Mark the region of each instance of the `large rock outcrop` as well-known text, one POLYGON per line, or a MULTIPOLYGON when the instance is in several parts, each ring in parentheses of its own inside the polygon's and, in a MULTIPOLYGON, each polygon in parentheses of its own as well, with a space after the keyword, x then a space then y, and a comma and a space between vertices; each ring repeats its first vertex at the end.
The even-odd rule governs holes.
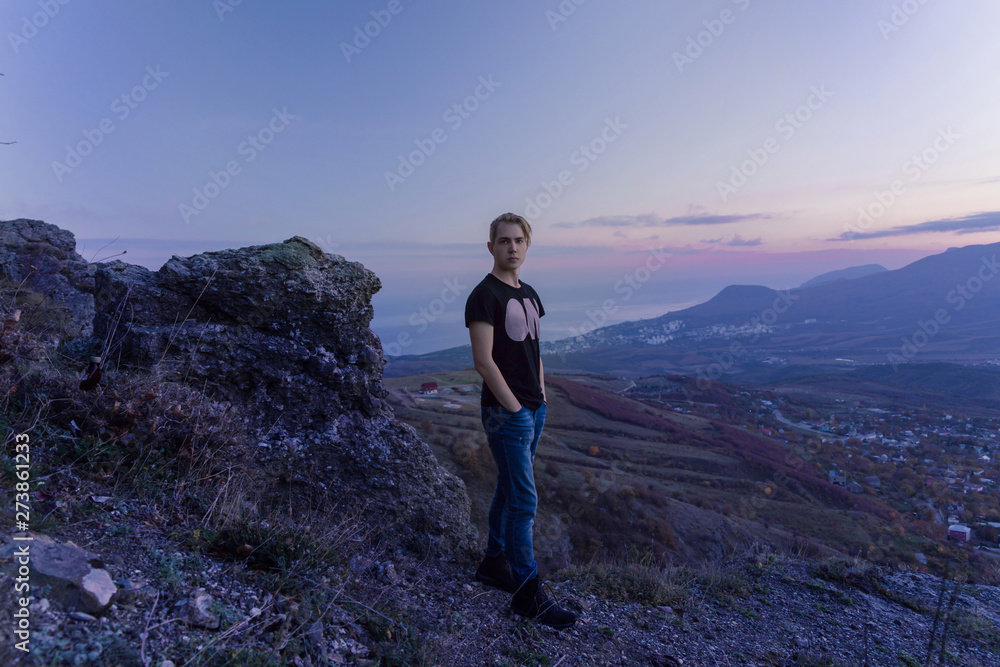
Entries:
MULTIPOLYGON (((468 544, 469 504, 462 481, 442 468, 412 428, 394 418, 382 383, 383 359, 381 343, 369 326, 373 313, 371 297, 382 287, 377 276, 360 264, 326 252, 307 239, 296 236, 283 242, 172 258, 156 271, 116 260, 98 265, 93 272, 92 307, 69 291, 66 303, 80 319, 93 312, 93 335, 109 343, 105 372, 153 372, 162 379, 187 383, 213 398, 237 405, 254 439, 236 461, 249 477, 246 484, 262 494, 264 502, 293 510, 302 521, 321 522, 335 514, 355 518, 371 537, 423 550, 454 549, 468 544)), ((1 257, 24 255, 22 238, 37 238, 38 269, 62 270, 66 284, 81 283, 67 267, 87 264, 73 252, 73 234, 44 223, 0 222, 2 238, 15 238, 13 246, 0 246, 1 257)))
POLYGON ((288 507, 305 517, 332 510, 357 519, 378 538, 420 549, 453 549, 467 543, 468 501, 463 482, 443 469, 412 428, 396 420, 386 402, 382 378, 384 362, 380 341, 369 326, 373 313, 371 297, 382 286, 377 276, 360 264, 326 252, 298 235, 283 242, 172 258, 156 272, 115 260, 100 266, 95 275, 95 335, 111 341, 110 358, 126 367, 150 369, 238 405, 259 437, 248 468, 270 502, 288 507))
POLYGON ((10 221, 0 221, 0 273, 14 285, 22 285, 49 298, 66 309, 65 332, 48 332, 70 336, 90 336, 94 314, 93 281, 94 265, 89 263, 75 251, 75 238, 71 232, 42 221, 26 219, 18 219, 10 221))
POLYGON ((99 266, 95 276, 95 335, 112 341, 110 358, 125 365, 157 370, 166 377, 184 381, 234 403, 253 405, 257 426, 321 427, 347 412, 359 410, 371 418, 383 412, 382 358, 380 341, 368 326, 374 314, 370 297, 382 287, 376 275, 362 265, 325 252, 304 237, 294 237, 282 243, 203 253, 185 258, 174 256, 157 271, 115 260, 99 266))

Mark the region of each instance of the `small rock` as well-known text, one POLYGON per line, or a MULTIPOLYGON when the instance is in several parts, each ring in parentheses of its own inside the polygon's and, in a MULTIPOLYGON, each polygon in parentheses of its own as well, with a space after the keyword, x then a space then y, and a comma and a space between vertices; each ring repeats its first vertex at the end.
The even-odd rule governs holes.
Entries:
POLYGON ((394 566, 392 562, 386 562, 379 567, 379 575, 388 583, 393 584, 397 583, 399 577, 395 570, 394 566))
MULTIPOLYGON (((117 590, 98 555, 81 548, 71 542, 61 542, 44 535, 33 535, 31 547, 32 585, 47 586, 51 588, 50 597, 68 610, 78 610, 98 615, 106 610, 117 590)), ((15 556, 22 547, 5 536, 0 541, 0 565, 9 570, 15 569, 15 556)))
POLYGON ((92 570, 83 577, 81 587, 86 594, 83 601, 84 607, 90 611, 100 612, 107 608, 117 589, 106 570, 102 568, 92 570))
POLYGON ((129 605, 147 601, 151 602, 156 597, 157 591, 148 581, 138 577, 131 578, 119 581, 119 591, 117 599, 118 603, 129 605))
POLYGON ((69 613, 69 617, 75 620, 86 622, 96 622, 97 618, 89 614, 83 612, 75 611, 69 613))
POLYGON ((213 600, 212 596, 208 594, 202 589, 197 589, 192 596, 185 604, 185 614, 184 619, 188 625, 210 629, 218 629, 220 625, 220 619, 210 611, 210 607, 213 600))

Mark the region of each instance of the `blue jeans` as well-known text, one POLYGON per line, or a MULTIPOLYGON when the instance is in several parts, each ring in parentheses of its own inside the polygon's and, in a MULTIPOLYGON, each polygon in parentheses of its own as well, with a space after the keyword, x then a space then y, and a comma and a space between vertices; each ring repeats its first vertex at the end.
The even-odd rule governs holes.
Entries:
POLYGON ((495 557, 505 552, 515 581, 521 583, 537 576, 537 565, 533 555, 532 529, 537 506, 537 494, 534 481, 533 464, 538 443, 545 421, 546 407, 544 403, 534 412, 525 406, 515 413, 501 406, 481 406, 482 420, 488 443, 498 469, 497 483, 489 513, 489 538, 485 554, 495 557))

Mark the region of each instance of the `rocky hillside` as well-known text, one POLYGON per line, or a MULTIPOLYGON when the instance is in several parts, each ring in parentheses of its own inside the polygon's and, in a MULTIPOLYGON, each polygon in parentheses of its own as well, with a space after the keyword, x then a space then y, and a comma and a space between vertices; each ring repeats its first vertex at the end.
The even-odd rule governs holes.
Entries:
POLYGON ((72 234, 42 221, 0 221, 0 424, 4 439, 0 495, 5 537, 0 543, 0 663, 32 665, 210 665, 447 664, 466 665, 751 664, 878 665, 923 664, 930 648, 937 664, 991 665, 1000 651, 1000 597, 994 582, 966 583, 954 591, 928 575, 883 570, 855 560, 815 562, 755 545, 715 563, 672 565, 637 554, 621 562, 578 563, 555 574, 555 593, 583 614, 578 627, 558 633, 511 616, 505 595, 477 584, 471 577, 482 540, 470 526, 467 490, 384 402, 382 345, 369 327, 378 278, 360 264, 323 252, 306 238, 172 259, 156 272, 118 261, 90 265, 76 253, 72 234), (30 552, 30 572, 19 570, 25 544, 30 552))

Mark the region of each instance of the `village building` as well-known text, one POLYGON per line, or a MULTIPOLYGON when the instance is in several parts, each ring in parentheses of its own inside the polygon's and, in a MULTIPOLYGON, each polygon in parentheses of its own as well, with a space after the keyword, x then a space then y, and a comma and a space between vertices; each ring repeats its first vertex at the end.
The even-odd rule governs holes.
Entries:
POLYGON ((954 524, 948 527, 948 537, 963 542, 968 542, 971 538, 971 528, 967 526, 959 524, 954 524))

